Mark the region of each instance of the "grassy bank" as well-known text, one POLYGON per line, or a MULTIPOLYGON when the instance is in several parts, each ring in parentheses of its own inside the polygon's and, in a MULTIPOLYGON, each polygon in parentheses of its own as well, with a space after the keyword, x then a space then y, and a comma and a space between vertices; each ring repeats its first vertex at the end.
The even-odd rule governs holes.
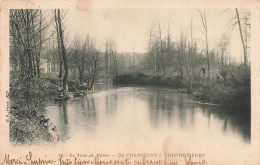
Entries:
POLYGON ((10 84, 10 102, 11 106, 10 111, 10 141, 16 144, 32 144, 44 142, 54 142, 58 140, 58 137, 56 127, 47 119, 43 115, 39 116, 37 113, 40 107, 44 104, 52 100, 56 96, 58 91, 56 86, 49 81, 41 78, 34 78, 29 80, 25 78, 23 79, 19 78, 11 73, 10 84))
POLYGON ((10 141, 15 143, 16 144, 29 144, 29 145, 33 144, 49 142, 56 142, 59 138, 56 132, 57 131, 55 126, 49 122, 49 119, 46 119, 42 114, 41 116, 37 115, 37 108, 33 107, 30 107, 30 109, 18 107, 12 107, 11 110, 10 131, 10 141))

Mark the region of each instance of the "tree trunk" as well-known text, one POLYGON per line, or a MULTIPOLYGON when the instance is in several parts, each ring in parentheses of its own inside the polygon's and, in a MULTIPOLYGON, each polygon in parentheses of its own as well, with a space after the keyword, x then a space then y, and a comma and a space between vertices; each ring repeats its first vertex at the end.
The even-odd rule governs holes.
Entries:
MULTIPOLYGON (((37 51, 36 36, 37 36, 35 32, 34 19, 33 12, 30 12, 31 18, 32 28, 32 32, 33 38, 32 36, 33 42, 35 58, 33 55, 32 57, 33 63, 33 67, 34 75, 36 78, 38 71, 37 73, 38 67, 37 63, 38 55, 37 51)), ((40 30, 41 32, 41 27, 40 30)))
POLYGON ((244 63, 247 67, 248 60, 247 59, 247 49, 245 45, 242 33, 242 31, 239 15, 237 7, 236 9, 236 13, 238 22, 240 35, 242 44, 243 45, 244 59, 244 63))
POLYGON ((57 19, 56 12, 56 8, 54 12, 55 14, 55 22, 56 26, 57 38, 58 54, 59 54, 59 73, 58 77, 61 78, 62 76, 62 65, 63 65, 61 52, 60 49, 61 51, 60 46, 59 31, 57 19))
POLYGON ((108 79, 109 75, 108 77, 109 73, 108 75, 109 71, 108 73, 109 69, 108 65, 109 67, 108 62, 108 40, 106 43, 105 59, 105 72, 107 76, 108 79))
POLYGON ((210 58, 208 52, 208 35, 207 26, 207 22, 205 12, 205 8, 202 16, 202 14, 200 10, 199 11, 201 18, 203 26, 205 33, 204 33, 206 45, 206 49, 205 51, 207 59, 208 71, 208 79, 210 79, 210 58))
POLYGON ((67 63, 66 52, 63 39, 63 33, 60 14, 60 9, 56 9, 58 10, 58 17, 57 21, 58 19, 59 31, 59 36, 61 48, 61 52, 63 60, 64 68, 65 74, 64 72, 63 83, 63 89, 65 97, 68 97, 68 67, 67 63))
POLYGON ((94 65, 94 69, 93 73, 92 82, 90 88, 91 90, 93 87, 93 86, 95 78, 96 71, 97 59, 99 57, 97 57, 99 53, 100 52, 98 52, 95 58, 94 65))
POLYGON ((79 77, 80 83, 82 86, 83 82, 83 72, 79 67, 79 77))
POLYGON ((161 63, 162 61, 163 73, 165 77, 165 70, 164 57, 163 45, 162 36, 161 38, 161 33, 160 22, 159 25, 159 30, 160 40, 161 50, 160 48, 162 57, 161 63))
POLYGON ((40 59, 42 47, 42 12, 40 9, 40 32, 39 36, 40 34, 39 38, 40 36, 40 41, 39 50, 36 61, 37 69, 37 73, 39 78, 40 76, 40 59))
POLYGON ((26 41, 27 39, 26 45, 27 43, 26 48, 26 53, 28 57, 28 61, 29 67, 27 72, 28 72, 30 79, 33 75, 33 71, 32 56, 31 52, 30 37, 30 29, 31 31, 30 26, 29 15, 29 11, 30 10, 26 9, 26 20, 24 15, 23 13, 24 23, 26 23, 26 41))

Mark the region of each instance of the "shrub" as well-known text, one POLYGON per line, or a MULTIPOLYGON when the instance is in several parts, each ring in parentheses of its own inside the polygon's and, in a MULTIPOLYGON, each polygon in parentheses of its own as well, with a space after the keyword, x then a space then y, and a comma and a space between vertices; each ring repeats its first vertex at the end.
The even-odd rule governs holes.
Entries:
POLYGON ((48 119, 45 119, 44 116, 37 116, 37 114, 36 110, 32 107, 30 107, 30 110, 23 108, 12 108, 10 111, 11 115, 10 126, 10 141, 15 142, 19 144, 31 144, 43 142, 53 142, 58 140, 58 136, 56 131, 57 131, 55 126, 49 123, 48 119))
POLYGON ((57 96, 58 92, 57 87, 52 83, 48 80, 40 78, 34 78, 24 77, 22 78, 18 77, 16 73, 11 73, 10 82, 10 101, 11 105, 10 112, 10 141, 17 143, 28 144, 36 143, 44 141, 46 142, 58 140, 58 136, 56 134, 56 127, 49 123, 47 118, 46 120, 43 116, 37 116, 37 107, 53 99, 54 96, 57 96))
POLYGON ((53 99, 54 96, 57 96, 58 92, 57 87, 51 83, 47 80, 39 78, 33 78, 29 81, 30 80, 23 79, 19 80, 18 78, 11 78, 10 82, 10 94, 11 104, 13 105, 17 104, 21 107, 27 106, 30 105, 35 105, 42 104, 53 99))

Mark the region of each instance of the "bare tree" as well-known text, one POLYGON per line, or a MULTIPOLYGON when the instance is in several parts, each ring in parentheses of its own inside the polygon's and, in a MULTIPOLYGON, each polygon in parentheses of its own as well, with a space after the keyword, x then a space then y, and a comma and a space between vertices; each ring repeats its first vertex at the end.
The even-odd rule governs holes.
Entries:
POLYGON ((239 13, 237 8, 235 9, 236 11, 237 22, 239 26, 239 30, 242 44, 243 48, 244 56, 244 64, 247 65, 248 64, 247 53, 247 47, 246 47, 244 39, 242 33, 242 29, 240 19, 239 13))
MULTIPOLYGON (((251 27, 249 23, 248 22, 249 18, 245 16, 245 27, 244 25, 245 29, 244 28, 245 32, 245 36, 243 36, 241 19, 240 16, 238 9, 237 8, 235 9, 236 13, 235 16, 230 19, 227 24, 228 24, 232 23, 231 24, 228 28, 226 33, 230 33, 230 31, 232 31, 238 23, 239 33, 243 49, 244 65, 247 66, 248 64, 248 56, 247 47, 248 49, 247 43, 248 39, 247 36, 248 38, 247 26, 251 27), (234 21, 235 19, 235 23, 234 21)), ((223 13, 230 10, 231 9, 227 9, 222 12, 223 13)), ((250 14, 249 15, 250 17, 250 14)))
POLYGON ((158 71, 157 62, 157 54, 156 50, 157 52, 156 48, 157 50, 158 41, 156 38, 154 42, 154 37, 157 37, 154 34, 154 27, 152 26, 149 33, 149 37, 148 50, 149 54, 153 59, 152 58, 153 64, 153 68, 155 71, 156 72, 158 71))
POLYGON ((92 89, 93 92, 93 87, 96 75, 97 69, 97 65, 99 57, 99 55, 100 51, 98 51, 94 53, 94 57, 95 57, 94 61, 93 72, 92 81, 90 86, 89 89, 92 89))
POLYGON ((229 43, 230 45, 229 39, 226 35, 222 35, 221 40, 219 42, 217 52, 218 50, 217 54, 219 55, 218 58, 218 65, 220 73, 220 74, 222 77, 224 81, 224 85, 226 89, 227 85, 227 76, 229 68, 228 65, 228 61, 229 47, 229 43))
POLYGON ((109 70, 109 74, 110 78, 111 76, 113 77, 118 75, 117 64, 117 57, 116 44, 114 40, 110 39, 106 41, 105 56, 105 68, 109 70))
POLYGON ((172 66, 171 61, 171 57, 172 59, 171 52, 171 48, 172 46, 171 41, 171 37, 170 33, 171 25, 170 27, 171 23, 171 18, 170 16, 168 23, 167 38, 167 45, 166 43, 167 47, 166 45, 167 53, 167 57, 165 69, 169 67, 171 64, 172 66))
POLYGON ((163 74, 165 77, 165 70, 164 55, 164 50, 162 38, 161 30, 160 21, 158 24, 159 35, 160 45, 161 57, 161 61, 163 70, 163 74))
POLYGON ((208 51, 208 34, 207 21, 205 12, 205 8, 203 12, 203 14, 199 8, 199 11, 201 19, 203 26, 204 32, 203 32, 205 39, 205 51, 207 59, 208 73, 208 77, 210 80, 210 59, 208 51))
POLYGON ((61 78, 62 76, 62 67, 63 65, 61 52, 59 34, 59 30, 57 18, 57 12, 55 8, 54 12, 55 16, 54 14, 55 21, 55 25, 57 40, 57 49, 59 57, 59 73, 58 77, 61 78))
POLYGON ((135 44, 133 47, 133 58, 132 67, 135 67, 135 44))
POLYGON ((110 40, 110 48, 111 56, 113 60, 113 76, 117 77, 118 73, 117 66, 117 56, 116 45, 114 44, 116 44, 114 40, 110 40))
POLYGON ((60 9, 57 9, 57 15, 58 29, 59 35, 58 33, 61 49, 62 58, 63 60, 64 70, 63 85, 64 97, 68 97, 68 66, 67 61, 66 52, 64 44, 64 32, 63 30, 61 16, 60 9))
POLYGON ((190 47, 191 57, 190 56, 191 60, 192 76, 194 77, 195 75, 194 69, 195 55, 196 53, 195 48, 196 50, 195 45, 193 41, 193 18, 191 18, 191 30, 190 28, 191 32, 191 40, 190 47))
POLYGON ((109 51, 108 53, 109 45, 109 41, 107 40, 105 44, 105 72, 108 77, 106 78, 108 78, 110 73, 109 72, 109 51))
POLYGON ((42 10, 26 9, 21 9, 19 10, 10 10, 10 29, 11 41, 12 45, 10 48, 12 62, 16 62, 12 64, 15 69, 19 68, 19 73, 21 73, 20 77, 23 78, 26 74, 30 77, 40 77, 40 62, 42 47, 43 44, 48 38, 45 37, 47 28, 49 24, 45 21, 42 15, 42 10))

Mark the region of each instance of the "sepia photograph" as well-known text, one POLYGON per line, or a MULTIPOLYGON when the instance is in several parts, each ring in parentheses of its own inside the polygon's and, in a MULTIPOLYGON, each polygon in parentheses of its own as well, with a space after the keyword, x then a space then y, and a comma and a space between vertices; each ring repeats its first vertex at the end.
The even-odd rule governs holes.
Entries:
POLYGON ((7 60, 5 69, 1 68, 1 72, 6 71, 9 81, 5 81, 9 89, 1 91, 6 99, 3 111, 8 113, 1 122, 3 132, 3 121, 8 127, 6 132, 8 151, 0 146, 0 164, 40 164, 81 165, 85 164, 96 165, 154 165, 255 164, 259 163, 259 139, 255 141, 259 127, 254 128, 252 121, 259 123, 259 113, 252 115, 252 90, 252 81, 258 72, 254 70, 255 61, 254 54, 259 54, 254 47, 260 39, 259 31, 254 31, 258 25, 254 25, 254 20, 259 18, 249 5, 226 7, 168 7, 164 8, 154 7, 118 7, 112 8, 100 6, 91 8, 79 6, 75 7, 50 6, 42 8, 35 3, 35 7, 8 7, 6 21, 8 47, 3 46, 1 39, 1 49, 5 47, 7 54, 1 53, 7 60), (253 39, 257 34, 258 39, 253 39))

